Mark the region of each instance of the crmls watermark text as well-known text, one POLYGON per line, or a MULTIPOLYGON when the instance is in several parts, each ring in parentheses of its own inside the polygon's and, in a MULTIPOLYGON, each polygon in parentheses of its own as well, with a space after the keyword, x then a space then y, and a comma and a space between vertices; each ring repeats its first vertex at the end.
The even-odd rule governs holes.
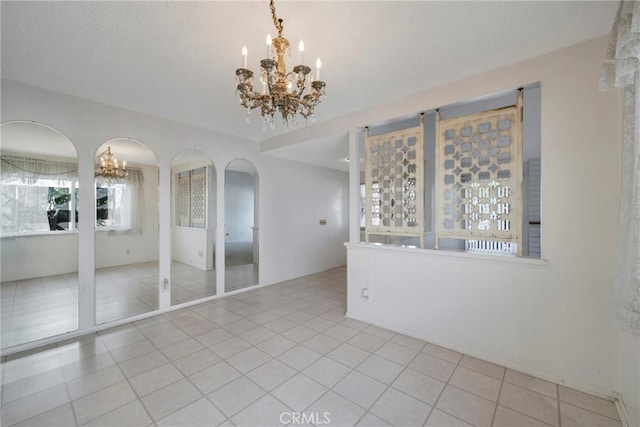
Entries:
POLYGON ((284 412, 280 414, 280 422, 284 424, 308 424, 321 425, 330 423, 330 413, 328 412, 319 413, 319 412, 306 413, 290 412, 284 412))

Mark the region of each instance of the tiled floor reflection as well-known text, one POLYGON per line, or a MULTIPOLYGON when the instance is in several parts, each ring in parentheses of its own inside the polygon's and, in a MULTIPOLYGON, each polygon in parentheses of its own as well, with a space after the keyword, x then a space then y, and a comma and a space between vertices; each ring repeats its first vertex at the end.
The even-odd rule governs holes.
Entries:
POLYGON ((225 292, 230 292, 258 284, 258 264, 243 264, 241 265, 231 265, 225 267, 225 292))
POLYGON ((346 273, 344 267, 213 301, 112 329, 27 354, 9 357, 2 365, 2 425, 92 425, 143 426, 200 425, 273 426, 291 423, 295 412, 305 414, 306 424, 382 426, 386 425, 429 426, 621 426, 613 403, 390 331, 345 318, 346 298, 346 273))
MULTIPOLYGON (((77 329, 77 299, 78 281, 76 273, 16 281, 4 282, 0 286, 1 318, 2 326, 0 340, 3 349, 8 347, 60 334, 77 329)), ((99 324, 152 311, 158 309, 158 262, 149 262, 97 269, 95 274, 96 286, 96 319, 99 324)), ((216 295, 216 283, 215 270, 204 271, 178 262, 172 262, 172 305, 216 295)), ((246 284, 244 271, 239 271, 237 283, 246 284)))
POLYGON ((76 273, 59 275, 15 281, 2 282, 0 286, 1 320, 1 328, 0 343, 3 348, 63 333, 77 329, 77 304, 78 281, 76 273))
POLYGON ((96 269, 95 276, 96 308, 96 323, 99 324, 152 311, 158 309, 158 277, 159 267, 157 261, 148 262, 96 269))
POLYGON ((171 305, 175 305, 207 297, 216 295, 216 270, 203 270, 195 268, 185 264, 173 261, 171 269, 171 305))

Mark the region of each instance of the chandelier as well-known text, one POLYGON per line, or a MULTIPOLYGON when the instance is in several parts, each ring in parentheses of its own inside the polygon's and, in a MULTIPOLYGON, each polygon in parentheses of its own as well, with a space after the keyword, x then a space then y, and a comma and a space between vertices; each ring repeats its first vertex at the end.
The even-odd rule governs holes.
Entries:
POLYGON ((314 114, 314 109, 325 93, 325 82, 319 80, 320 76, 321 60, 317 59, 315 81, 313 78, 310 67, 303 64, 304 44, 301 40, 299 44, 300 58, 300 65, 296 65, 291 72, 287 72, 284 56, 290 45, 289 41, 282 36, 283 28, 283 20, 277 18, 274 1, 270 0, 270 6, 273 23, 279 35, 273 40, 270 34, 267 35, 267 58, 260 60, 261 69, 260 73, 261 91, 254 91, 253 72, 247 68, 247 51, 246 46, 242 48, 243 62, 243 67, 236 70, 236 92, 239 102, 247 111, 246 122, 250 123, 250 116, 253 109, 259 108, 263 119, 263 130, 275 128, 274 115, 278 112, 282 115, 283 123, 286 131, 292 126, 297 125, 297 113, 305 118, 306 124, 315 121, 314 114))
POLYGON ((128 173, 126 170, 126 161, 122 161, 122 168, 119 167, 118 160, 111 154, 110 146, 103 152, 96 157, 95 173, 95 177, 98 177, 114 179, 122 179, 127 177, 128 173))

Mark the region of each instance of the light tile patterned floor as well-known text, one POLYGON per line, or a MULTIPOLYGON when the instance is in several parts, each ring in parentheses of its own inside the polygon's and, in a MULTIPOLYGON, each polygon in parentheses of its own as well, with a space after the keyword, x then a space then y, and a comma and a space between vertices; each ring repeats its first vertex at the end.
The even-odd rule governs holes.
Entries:
MULTIPOLYGON (((0 344, 5 348, 72 331, 77 330, 77 295, 78 285, 76 273, 14 281, 3 282, 0 287, 1 317, 1 327, 0 344)), ((96 323, 99 324, 157 310, 158 306, 158 262, 147 262, 97 269, 95 277, 96 285, 96 323)), ((174 305, 216 295, 216 270, 205 271, 177 262, 172 262, 172 288, 171 303, 174 305)), ((247 287, 258 283, 258 268, 257 264, 227 266, 226 271, 226 280, 227 292, 247 287)))
POLYGON ((85 425, 144 426, 199 425, 274 426, 304 420, 307 424, 347 426, 423 425, 430 426, 621 426, 613 403, 390 331, 345 318, 346 272, 340 268, 206 303, 94 334, 26 354, 7 357, 2 366, 2 426, 50 425, 63 426, 85 425))

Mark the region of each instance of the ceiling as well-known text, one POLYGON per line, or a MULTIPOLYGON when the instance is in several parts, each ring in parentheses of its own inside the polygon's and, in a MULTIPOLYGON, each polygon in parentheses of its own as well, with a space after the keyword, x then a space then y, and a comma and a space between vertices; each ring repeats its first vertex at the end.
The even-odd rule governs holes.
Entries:
MULTIPOLYGON (((272 139, 284 130, 263 131, 260 118, 254 111, 252 124, 246 125, 244 112, 237 101, 234 88, 235 69, 241 65, 241 46, 248 46, 248 68, 256 70, 266 50, 264 41, 267 31, 275 35, 267 1, 146 2, 45 2, 1 1, 2 77, 55 91, 257 141, 272 139)), ((293 46, 289 66, 298 60, 297 46, 300 39, 305 41, 305 63, 313 66, 317 57, 322 58, 322 79, 327 83, 327 98, 317 107, 316 118, 320 123, 417 92, 607 34, 611 28, 618 3, 614 1, 449 1, 277 1, 277 15, 284 20, 284 34, 293 46)), ((268 154, 346 170, 347 139, 341 134, 306 141, 302 132, 299 144, 272 150, 268 154)))

